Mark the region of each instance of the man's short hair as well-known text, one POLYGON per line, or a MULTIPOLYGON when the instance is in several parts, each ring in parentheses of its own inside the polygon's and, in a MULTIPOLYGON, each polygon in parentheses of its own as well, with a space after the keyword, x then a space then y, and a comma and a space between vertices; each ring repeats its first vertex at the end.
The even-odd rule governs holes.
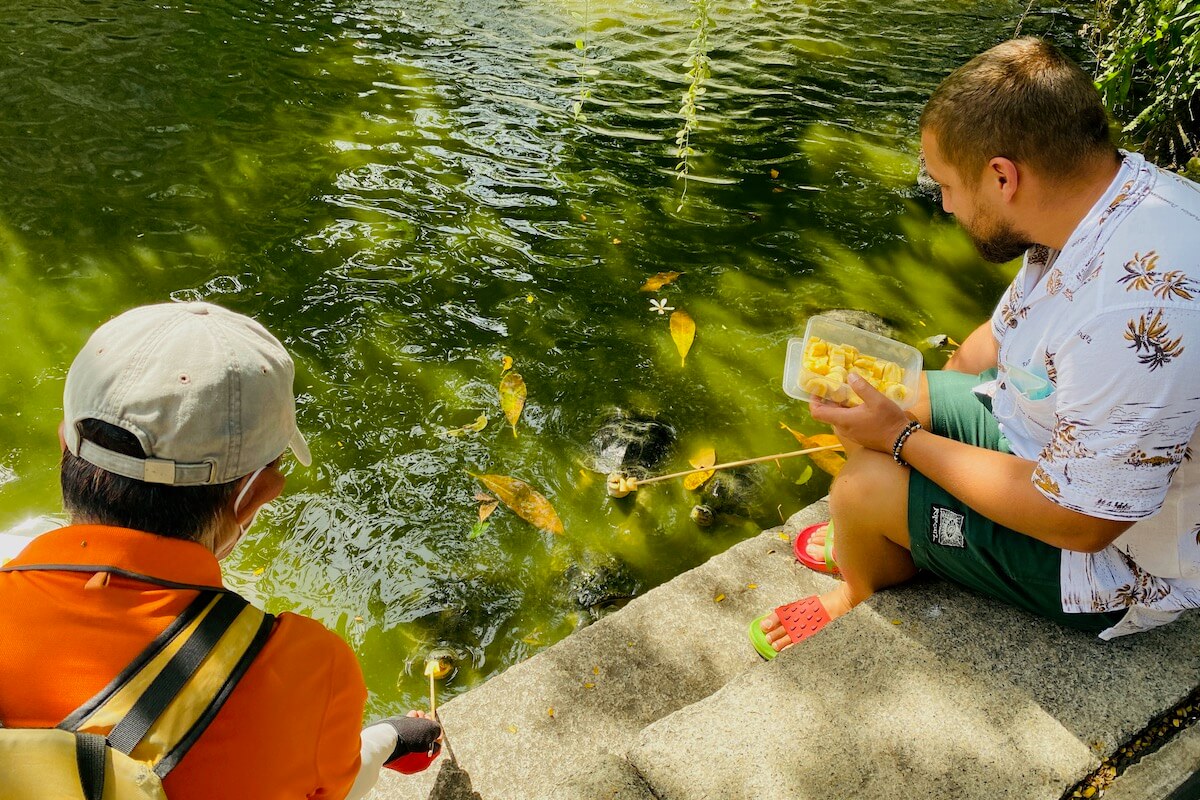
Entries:
POLYGON ((920 128, 935 134, 941 155, 973 186, 992 157, 1002 157, 1033 168, 1052 178, 1067 178, 1085 162, 1107 153, 1115 154, 1107 112, 1092 79, 1074 62, 1051 43, 1029 36, 999 44, 952 72, 934 92, 921 114, 920 128))
MULTIPOLYGON (((222 484, 193 486, 174 486, 144 482, 105 471, 68 451, 64 452, 61 467, 61 483, 64 506, 74 523, 107 525, 128 528, 174 538, 197 541, 219 521, 222 512, 237 488, 237 481, 222 484)), ((83 438, 110 450, 143 459, 146 455, 137 438, 129 432, 103 421, 88 419, 80 422, 80 432, 83 438)))

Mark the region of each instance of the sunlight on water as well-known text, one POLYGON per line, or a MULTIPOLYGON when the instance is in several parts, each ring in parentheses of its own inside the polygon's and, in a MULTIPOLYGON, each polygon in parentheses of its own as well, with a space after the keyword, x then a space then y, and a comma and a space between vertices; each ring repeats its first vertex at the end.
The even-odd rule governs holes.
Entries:
MULTIPOLYGON (((692 20, 687 2, 413 0, 165 3, 15 3, 0 38, 0 182, 0 330, 7 354, 0 364, 0 529, 58 510, 55 433, 67 365, 93 327, 130 305, 168 300, 209 300, 259 317, 296 355, 300 418, 317 460, 310 470, 292 469, 288 490, 226 567, 231 583, 268 607, 311 614, 341 633, 361 655, 376 715, 422 705, 424 653, 445 646, 461 659, 447 691, 456 693, 555 642, 606 609, 681 572, 825 494, 827 478, 796 485, 805 463, 770 465, 740 514, 703 531, 687 518, 698 498, 674 483, 614 504, 590 464, 589 440, 614 408, 660 417, 678 436, 663 469, 679 469, 704 445, 726 460, 795 449, 781 422, 811 433, 819 427, 779 388, 786 342, 813 312, 844 306, 877 312, 908 342, 943 332, 960 338, 986 315, 1010 272, 981 264, 965 237, 915 192, 916 120, 924 97, 954 65, 1010 34, 1024 3, 833 0, 710 2, 713 25, 686 202, 673 172, 692 20), (565 536, 539 532, 502 507, 473 539, 479 488, 468 472, 518 476, 548 496, 564 520, 565 536), (515 437, 501 417, 497 388, 505 355, 525 379, 530 394, 515 437), (699 330, 684 367, 651 298, 688 311, 699 330), (658 293, 638 291, 648 277, 669 270, 684 274, 658 293), (450 434, 482 415, 490 422, 480 433, 450 434)), ((1056 10, 1025 23, 1074 47, 1075 21, 1056 10)))

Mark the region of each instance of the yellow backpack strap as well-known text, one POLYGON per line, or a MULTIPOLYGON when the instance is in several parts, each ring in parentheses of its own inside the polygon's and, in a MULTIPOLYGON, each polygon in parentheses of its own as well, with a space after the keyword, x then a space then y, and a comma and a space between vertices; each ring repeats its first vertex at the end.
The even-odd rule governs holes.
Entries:
POLYGON ((138 760, 150 764, 161 779, 170 772, 209 725, 269 637, 275 618, 249 605, 243 598, 230 592, 206 590, 112 682, 57 727, 74 732, 92 732, 104 736, 110 746, 138 760))

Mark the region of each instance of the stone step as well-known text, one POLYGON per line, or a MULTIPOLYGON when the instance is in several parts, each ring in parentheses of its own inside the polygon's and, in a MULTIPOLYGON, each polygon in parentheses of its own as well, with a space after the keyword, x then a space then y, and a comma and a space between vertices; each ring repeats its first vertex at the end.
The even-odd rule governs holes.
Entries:
MULTIPOLYGON (((444 800, 448 798, 590 800, 796 799, 883 796, 1055 800, 1148 722, 1200 684, 1200 615, 1191 615, 1159 631, 1106 643, 931 579, 882 593, 806 643, 764 664, 745 637, 749 621, 772 607, 833 585, 792 561, 790 545, 771 530, 737 546, 447 704, 440 712, 460 771, 443 758, 439 773, 384 779, 375 796, 381 800, 444 800)), ((828 508, 818 503, 788 520, 791 529, 825 518, 828 508)))

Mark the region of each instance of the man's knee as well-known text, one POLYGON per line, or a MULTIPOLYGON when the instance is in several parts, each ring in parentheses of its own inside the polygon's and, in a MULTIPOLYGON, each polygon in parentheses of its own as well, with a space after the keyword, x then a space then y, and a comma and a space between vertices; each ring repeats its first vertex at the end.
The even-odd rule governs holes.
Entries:
POLYGON ((908 472, 897 465, 890 456, 876 451, 863 450, 852 455, 831 486, 829 501, 832 516, 842 524, 847 522, 852 526, 858 521, 875 521, 882 517, 894 520, 898 514, 907 512, 907 497, 908 472))

